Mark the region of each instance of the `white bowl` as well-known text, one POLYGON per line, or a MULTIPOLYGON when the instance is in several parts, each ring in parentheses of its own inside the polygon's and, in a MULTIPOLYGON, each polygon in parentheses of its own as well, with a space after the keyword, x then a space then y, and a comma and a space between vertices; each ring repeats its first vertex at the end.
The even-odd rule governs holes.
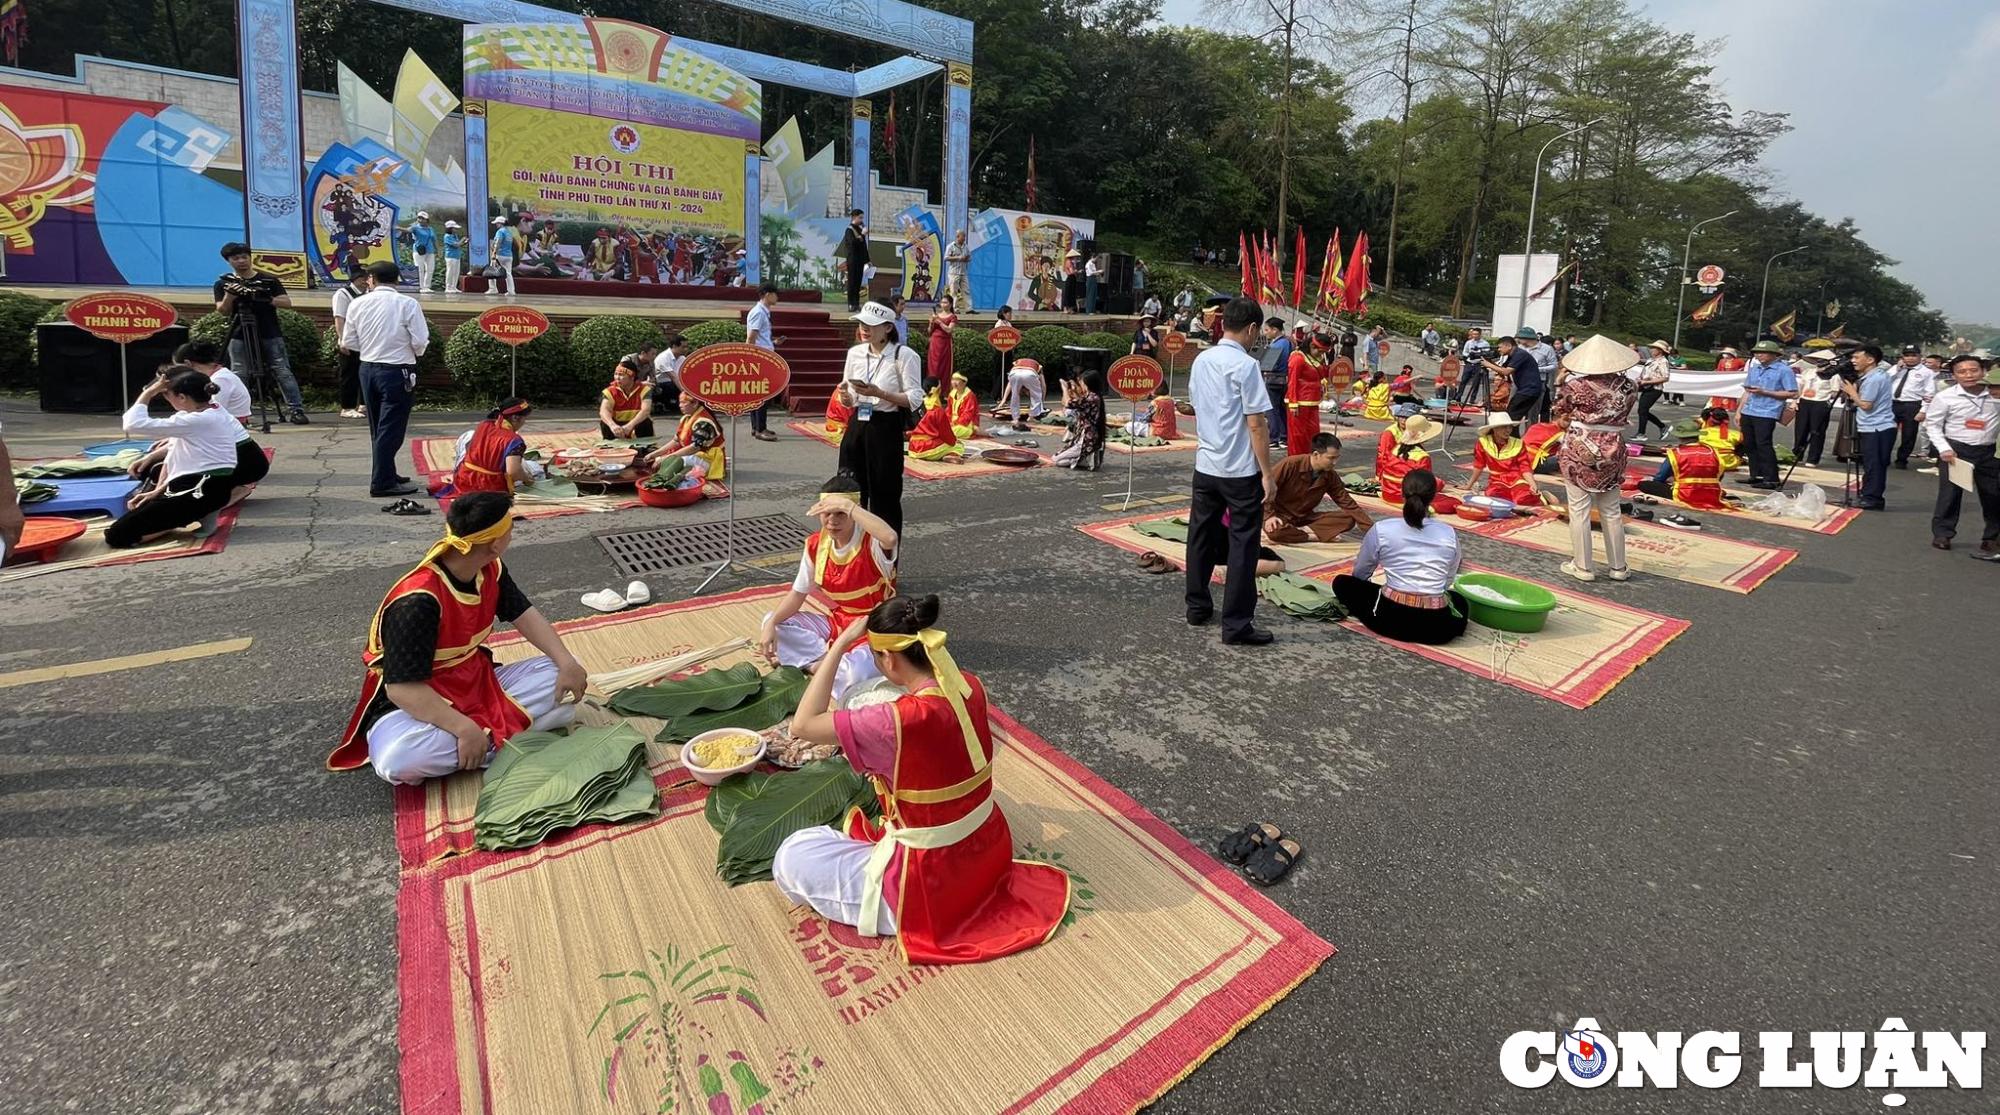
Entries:
POLYGON ((767 743, 760 737, 754 754, 731 766, 711 770, 697 765, 693 758, 694 746, 711 738, 729 735, 740 735, 748 729, 726 728, 702 733, 689 740, 682 746, 680 757, 682 764, 699 783, 713 787, 729 776, 749 770, 763 758, 767 743))

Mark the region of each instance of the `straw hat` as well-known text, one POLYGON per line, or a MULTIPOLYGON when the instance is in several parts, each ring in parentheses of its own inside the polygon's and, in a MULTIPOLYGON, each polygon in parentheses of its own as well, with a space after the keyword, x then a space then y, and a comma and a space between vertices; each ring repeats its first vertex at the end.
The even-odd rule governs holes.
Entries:
POLYGON ((1575 375, 1622 374, 1636 363, 1633 353, 1629 346, 1598 333, 1563 355, 1562 365, 1575 375))
POLYGON ((1492 412, 1487 415, 1485 422, 1480 428, 1481 432, 1502 427, 1513 427, 1518 425, 1517 420, 1505 412, 1492 412))
POLYGON ((1418 445, 1438 437, 1445 430, 1443 425, 1424 416, 1418 415, 1408 419, 1395 439, 1399 445, 1418 445))
POLYGON ((1656 349, 1665 354, 1670 354, 1672 351, 1672 346, 1664 340, 1655 340, 1646 347, 1656 349))

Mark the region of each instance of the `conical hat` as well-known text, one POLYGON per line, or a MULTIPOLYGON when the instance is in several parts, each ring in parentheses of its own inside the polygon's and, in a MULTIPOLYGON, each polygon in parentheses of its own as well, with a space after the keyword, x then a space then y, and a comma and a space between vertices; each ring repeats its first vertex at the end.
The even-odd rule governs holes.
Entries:
POLYGON ((1638 363, 1631 348, 1627 345, 1600 334, 1594 335, 1567 353, 1562 359, 1562 365, 1574 374, 1587 375, 1623 373, 1638 363))

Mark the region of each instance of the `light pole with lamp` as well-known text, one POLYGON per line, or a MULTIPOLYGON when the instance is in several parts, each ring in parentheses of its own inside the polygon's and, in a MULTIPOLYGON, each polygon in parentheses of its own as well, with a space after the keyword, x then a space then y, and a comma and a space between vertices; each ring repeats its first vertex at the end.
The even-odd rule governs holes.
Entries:
POLYGON ((1831 280, 1823 280, 1819 288, 1816 317, 1815 336, 1824 336, 1824 321, 1826 301, 1825 292, 1831 280))
POLYGON ((1550 146, 1564 139, 1582 132, 1602 122, 1604 118, 1598 118, 1556 136, 1543 144, 1536 157, 1530 206, 1527 217, 1526 243, 1523 257, 1519 307, 1515 329, 1516 334, 1527 325, 1530 267, 1532 255, 1534 224, 1539 188, 1539 169, 1542 158, 1550 146))
POLYGON ((1760 340, 1764 331, 1764 317, 1766 306, 1770 273, 1776 258, 1806 250, 1803 245, 1777 253, 1768 258, 1764 272, 1757 320, 1753 330, 1752 343, 1760 340))
POLYGON ((1686 288, 1690 284, 1687 272, 1691 253, 1691 244, 1695 234, 1699 229, 1707 224, 1722 220, 1734 215, 1739 211, 1732 210, 1722 215, 1704 220, 1691 227, 1684 246, 1683 262, 1680 269, 1680 287, 1677 298, 1677 308, 1673 334, 1671 345, 1678 352, 1686 288))

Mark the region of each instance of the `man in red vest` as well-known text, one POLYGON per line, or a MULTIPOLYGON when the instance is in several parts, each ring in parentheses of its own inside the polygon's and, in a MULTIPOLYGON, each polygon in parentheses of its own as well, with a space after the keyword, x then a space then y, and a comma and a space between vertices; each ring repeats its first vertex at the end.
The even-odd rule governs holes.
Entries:
POLYGON ((560 728, 572 722, 588 681, 585 669, 505 570, 500 560, 512 537, 511 496, 498 492, 471 492, 454 499, 448 512, 446 536, 391 588, 374 616, 362 658, 366 669, 362 691, 341 742, 326 762, 329 769, 346 770, 370 763, 381 777, 395 783, 416 783, 456 771, 483 768, 496 750, 521 731, 560 728), (486 644, 497 618, 511 623, 544 656, 496 667, 486 644))
MULTIPOLYGON (((1667 450, 1667 459, 1653 478, 1637 483, 1637 490, 1693 508, 1716 510, 1725 507, 1721 481, 1724 471, 1720 455, 1714 446, 1702 440, 1704 429, 1693 419, 1683 419, 1670 428, 1670 434, 1680 442, 1667 450)), ((1667 525, 1682 525, 1676 521, 1667 525)))
MULTIPOLYGON (((808 538, 791 591, 763 621, 757 641, 761 655, 778 664, 816 670, 836 637, 858 618, 865 618, 876 605, 895 595, 897 533, 881 517, 859 506, 859 484, 851 475, 838 475, 822 486, 820 498, 808 512, 820 521, 821 529, 808 538), (831 615, 803 609, 809 598, 817 596, 831 615)), ((880 675, 865 645, 847 654, 838 664, 833 696, 839 700, 852 685, 880 675)))

